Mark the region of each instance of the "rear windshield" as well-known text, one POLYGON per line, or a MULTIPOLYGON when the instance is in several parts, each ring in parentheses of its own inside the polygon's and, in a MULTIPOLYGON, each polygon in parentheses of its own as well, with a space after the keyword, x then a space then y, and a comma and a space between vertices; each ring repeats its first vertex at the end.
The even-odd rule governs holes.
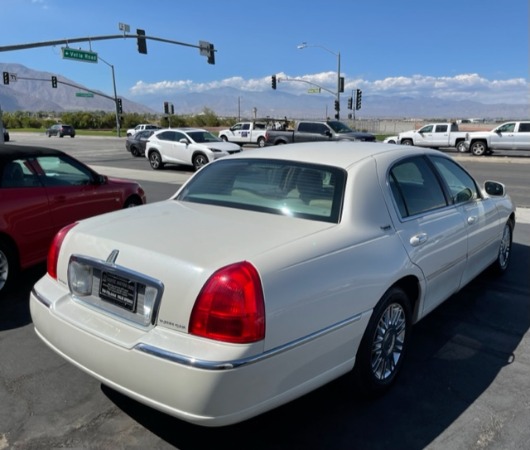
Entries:
POLYGON ((291 161, 255 159, 223 159, 203 167, 178 195, 175 200, 222 206, 328 222, 339 223, 346 175, 345 171, 336 167, 305 164, 291 161))

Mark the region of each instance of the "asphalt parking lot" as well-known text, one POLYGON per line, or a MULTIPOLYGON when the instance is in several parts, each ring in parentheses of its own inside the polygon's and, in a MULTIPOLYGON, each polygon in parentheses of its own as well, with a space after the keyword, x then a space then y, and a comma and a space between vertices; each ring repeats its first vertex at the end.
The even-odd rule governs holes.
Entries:
POLYGON ((241 424, 223 428, 203 428, 187 424, 144 406, 106 387, 68 363, 45 346, 35 335, 29 314, 28 299, 30 289, 46 270, 41 266, 25 273, 18 288, 9 297, 0 299, 0 449, 141 449, 343 449, 516 450, 529 448, 530 432, 530 209, 519 208, 510 270, 500 279, 484 273, 415 326, 411 351, 398 384, 385 396, 373 401, 363 401, 352 396, 346 379, 340 379, 291 403, 241 424))

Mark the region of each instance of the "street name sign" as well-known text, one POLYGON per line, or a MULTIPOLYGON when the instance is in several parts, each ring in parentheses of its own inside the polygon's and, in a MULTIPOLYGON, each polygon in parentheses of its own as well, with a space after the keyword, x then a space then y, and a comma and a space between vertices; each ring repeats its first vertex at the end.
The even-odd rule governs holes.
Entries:
POLYGON ((90 92, 77 92, 76 95, 76 97, 85 97, 90 98, 94 97, 94 94, 90 92))
POLYGON ((62 47, 62 55, 63 59, 70 59, 74 60, 94 63, 98 63, 98 57, 97 53, 89 51, 74 49, 67 47, 62 47))

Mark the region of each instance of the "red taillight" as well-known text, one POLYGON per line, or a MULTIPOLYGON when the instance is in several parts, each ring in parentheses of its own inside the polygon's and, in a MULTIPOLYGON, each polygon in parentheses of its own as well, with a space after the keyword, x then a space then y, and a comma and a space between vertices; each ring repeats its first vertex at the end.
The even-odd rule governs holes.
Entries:
POLYGON ((47 272, 52 278, 57 279, 57 264, 61 246, 66 235, 77 223, 73 223, 66 226, 60 230, 55 236, 49 248, 47 258, 47 272))
POLYGON ((220 269, 210 277, 197 297, 191 316, 189 327, 189 333, 210 339, 234 343, 249 343, 258 341, 263 339, 265 334, 265 321, 264 300, 260 278, 254 266, 247 262, 240 262, 220 269))

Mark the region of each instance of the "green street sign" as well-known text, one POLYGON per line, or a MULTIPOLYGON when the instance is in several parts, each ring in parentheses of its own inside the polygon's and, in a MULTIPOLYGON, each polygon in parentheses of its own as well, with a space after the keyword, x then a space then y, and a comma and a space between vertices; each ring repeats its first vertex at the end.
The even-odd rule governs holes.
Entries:
POLYGON ((76 95, 76 97, 88 97, 90 98, 94 97, 94 94, 90 92, 77 92, 76 95))
POLYGON ((320 93, 321 91, 321 89, 319 88, 309 88, 308 91, 308 93, 320 93))
POLYGON ((70 59, 74 60, 94 63, 98 63, 98 57, 97 53, 88 51, 82 50, 73 49, 68 47, 64 48, 63 46, 62 51, 62 55, 63 59, 70 59))

